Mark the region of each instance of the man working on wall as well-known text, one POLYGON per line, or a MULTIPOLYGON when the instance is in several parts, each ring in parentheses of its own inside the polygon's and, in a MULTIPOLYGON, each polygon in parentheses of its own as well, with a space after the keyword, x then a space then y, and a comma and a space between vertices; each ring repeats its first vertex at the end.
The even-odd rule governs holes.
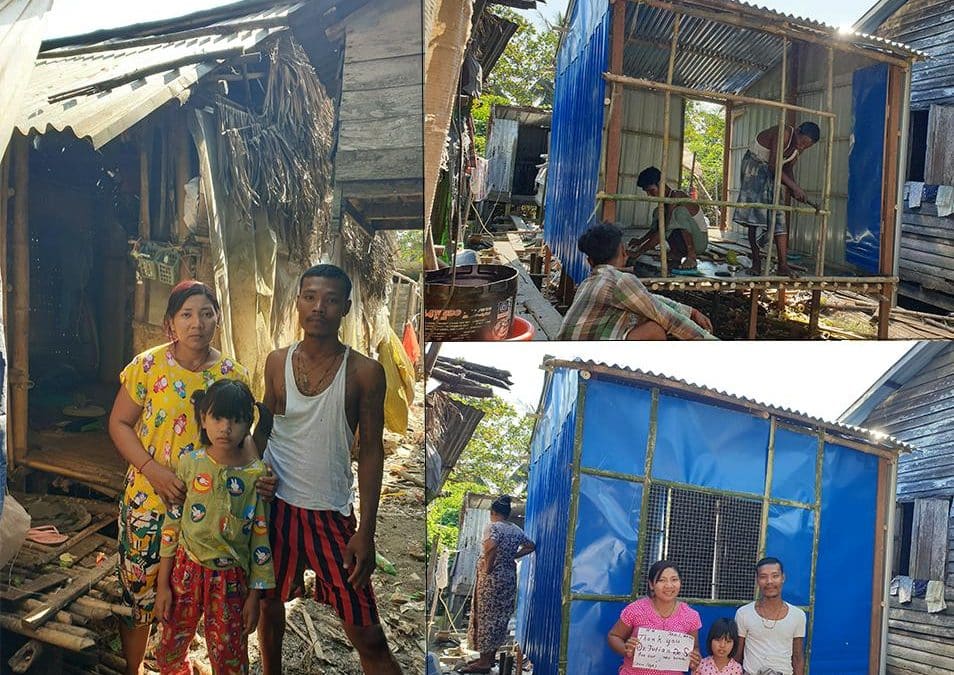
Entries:
POLYGON ((268 419, 256 429, 255 440, 260 449, 268 438, 264 458, 273 468, 279 482, 271 512, 271 536, 277 589, 264 597, 258 630, 264 675, 280 675, 285 616, 284 602, 303 594, 305 566, 316 572, 315 599, 331 605, 342 620, 344 631, 357 650, 364 672, 379 675, 399 674, 401 670, 390 651, 379 618, 370 579, 375 567, 375 530, 383 468, 383 426, 386 383, 383 366, 338 341, 341 321, 350 309, 351 280, 338 266, 320 264, 303 272, 296 304, 304 338, 288 347, 273 351, 266 359, 264 405, 275 417, 271 430, 268 419), (356 530, 350 448, 359 429, 358 472, 361 511, 356 530))
POLYGON ((606 223, 592 226, 578 240, 578 249, 585 254, 592 269, 590 275, 578 287, 573 302, 565 316, 558 336, 559 340, 663 340, 670 336, 685 340, 700 339, 717 339, 708 332, 712 329, 709 319, 696 309, 650 293, 635 275, 622 271, 627 259, 627 253, 622 241, 622 232, 614 225, 606 223))
MULTIPOLYGON (((669 268, 676 272, 695 270, 697 266, 697 255, 705 251, 708 245, 708 222, 698 204, 691 203, 683 205, 666 204, 665 229, 667 234, 666 238, 671 254, 668 258, 669 268)), ((630 242, 632 256, 637 257, 659 245, 658 216, 658 208, 653 207, 652 223, 649 230, 643 237, 630 242)), ((661 173, 657 167, 648 167, 638 175, 637 184, 648 196, 660 197, 661 173)), ((666 184, 664 198, 689 198, 685 192, 674 190, 666 184)))
POLYGON ((741 657, 744 673, 748 675, 804 675, 804 638, 806 630, 806 615, 801 609, 784 601, 781 596, 785 578, 782 562, 776 558, 766 556, 756 564, 756 572, 760 599, 738 609, 736 615, 740 643, 736 653, 741 657))

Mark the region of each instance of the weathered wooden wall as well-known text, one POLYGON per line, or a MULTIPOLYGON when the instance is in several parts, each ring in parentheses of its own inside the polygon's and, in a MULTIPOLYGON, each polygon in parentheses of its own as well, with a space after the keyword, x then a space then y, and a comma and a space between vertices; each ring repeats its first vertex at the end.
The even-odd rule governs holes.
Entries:
MULTIPOLYGON (((954 443, 954 344, 949 344, 913 378, 879 404, 863 424, 866 428, 875 428, 918 447, 918 451, 902 456, 899 464, 898 497, 901 501, 928 498, 951 498, 954 494, 954 454, 950 451, 954 443)), ((927 673, 942 675, 954 673, 954 508, 949 513, 947 535, 947 556, 945 573, 947 609, 940 613, 928 614, 924 598, 901 605, 895 596, 890 602, 887 671, 891 675, 907 675, 927 673)))
POLYGON ((908 0, 874 32, 879 36, 898 41, 928 53, 932 58, 915 64, 912 75, 911 109, 916 110, 928 109, 932 104, 945 105, 954 104, 954 42, 951 38, 954 33, 954 4, 947 0, 908 0))
POLYGON ((899 294, 936 306, 949 311, 954 311, 954 216, 939 218, 934 204, 924 203, 917 209, 909 209, 906 201, 901 224, 900 279, 899 294))

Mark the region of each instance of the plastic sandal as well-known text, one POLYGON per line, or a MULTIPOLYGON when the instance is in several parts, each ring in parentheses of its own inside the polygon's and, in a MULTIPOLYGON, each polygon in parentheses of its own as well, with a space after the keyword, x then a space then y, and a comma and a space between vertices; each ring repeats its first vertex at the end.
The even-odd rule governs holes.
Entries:
POLYGON ((63 543, 69 539, 68 535, 60 533, 56 527, 52 525, 42 526, 29 529, 26 536, 27 539, 36 543, 47 545, 55 545, 63 543))

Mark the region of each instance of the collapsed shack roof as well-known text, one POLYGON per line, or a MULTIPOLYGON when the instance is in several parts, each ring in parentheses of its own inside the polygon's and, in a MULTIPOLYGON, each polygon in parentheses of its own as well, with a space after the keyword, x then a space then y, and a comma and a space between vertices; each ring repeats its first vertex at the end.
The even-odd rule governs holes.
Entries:
POLYGON ((422 219, 422 131, 406 121, 409 115, 420 117, 422 38, 413 28, 419 9, 412 1, 392 0, 371 4, 366 0, 283 2, 247 1, 171 19, 43 42, 16 126, 23 134, 69 131, 98 149, 169 102, 189 102, 198 82, 215 80, 220 88, 248 86, 264 57, 260 52, 267 41, 288 30, 306 50, 308 58, 331 97, 338 101, 335 178, 343 210, 368 229, 418 229, 422 219), (403 35, 396 54, 394 42, 382 43, 381 34, 395 32, 383 23, 410 24, 411 38, 403 35), (381 76, 401 75, 400 81, 384 92, 370 79, 377 67, 381 76))
POLYGON ((499 104, 494 104, 491 117, 491 124, 493 119, 507 119, 515 121, 524 126, 551 127, 552 111, 540 108, 527 106, 515 106, 499 104))
POLYGON ((494 395, 492 387, 497 387, 507 390, 514 384, 510 379, 511 372, 469 362, 462 359, 453 359, 445 357, 438 357, 436 363, 429 376, 440 383, 440 389, 449 393, 453 393, 480 398, 488 398, 494 395))
POLYGON ((753 399, 684 380, 629 367, 582 359, 568 360, 553 358, 545 358, 542 367, 549 371, 561 368, 585 372, 584 380, 594 375, 604 378, 655 387, 675 393, 705 399, 723 407, 734 407, 761 414, 767 418, 771 416, 778 417, 793 425, 822 430, 837 441, 861 443, 881 453, 895 455, 914 451, 915 447, 903 441, 876 431, 866 429, 839 421, 833 422, 788 408, 767 404, 753 399))
POLYGON ((473 54, 481 65, 483 82, 486 83, 492 70, 503 53, 507 45, 519 27, 516 23, 494 14, 488 9, 477 15, 473 30, 472 45, 473 54))
POLYGON ((646 0, 640 3, 630 2, 627 10, 625 34, 627 38, 622 68, 628 76, 665 82, 676 13, 683 12, 679 28, 679 45, 675 61, 673 84, 694 89, 739 94, 780 64, 782 39, 828 45, 837 50, 903 62, 926 58, 924 53, 893 41, 857 32, 841 30, 813 20, 782 13, 735 0, 675 0, 668 2, 646 0))

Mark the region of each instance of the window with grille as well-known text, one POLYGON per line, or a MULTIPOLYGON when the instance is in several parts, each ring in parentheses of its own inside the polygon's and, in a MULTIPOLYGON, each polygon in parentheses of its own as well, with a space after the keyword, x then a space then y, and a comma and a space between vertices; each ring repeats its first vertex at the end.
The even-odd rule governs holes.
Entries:
POLYGON ((658 560, 667 559, 677 564, 681 571, 681 596, 686 598, 741 601, 753 600, 754 582, 754 565, 757 560, 762 505, 759 501, 655 484, 651 486, 646 526, 647 547, 642 570, 643 588, 651 565, 658 560))

